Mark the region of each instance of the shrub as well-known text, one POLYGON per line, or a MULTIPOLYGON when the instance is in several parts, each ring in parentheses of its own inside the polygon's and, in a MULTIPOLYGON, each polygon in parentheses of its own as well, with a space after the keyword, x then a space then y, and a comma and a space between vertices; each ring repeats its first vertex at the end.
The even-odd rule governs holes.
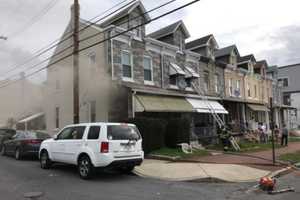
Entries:
POLYGON ((140 118, 129 119, 128 122, 131 123, 135 124, 138 128, 142 136, 143 140, 143 149, 146 154, 147 154, 152 151, 159 149, 165 146, 165 143, 164 138, 165 140, 166 121, 162 119, 158 119, 150 118, 138 117, 140 118))
POLYGON ((180 143, 189 143, 191 129, 190 124, 190 120, 186 118, 182 118, 178 119, 172 119, 168 120, 168 122, 165 135, 166 146, 171 148, 175 148, 179 146, 177 145, 180 143))

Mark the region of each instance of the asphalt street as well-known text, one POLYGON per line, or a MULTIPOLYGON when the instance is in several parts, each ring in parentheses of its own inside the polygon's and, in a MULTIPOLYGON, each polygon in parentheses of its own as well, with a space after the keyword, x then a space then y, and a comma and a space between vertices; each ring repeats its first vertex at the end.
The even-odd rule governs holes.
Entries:
MULTIPOLYGON (((108 200, 112 199, 125 200, 169 200, 182 200, 186 199, 190 200, 195 199, 199 200, 230 199, 296 199, 300 197, 299 192, 283 194, 272 196, 256 191, 253 187, 256 183, 245 183, 241 184, 231 183, 176 182, 170 182, 143 178, 133 175, 124 175, 117 172, 101 172, 96 175, 94 179, 86 181, 79 178, 75 167, 64 165, 57 165, 49 170, 42 170, 36 160, 27 160, 17 161, 10 157, 0 157, 0 200, 24 200, 24 194, 30 192, 42 192, 43 196, 38 199, 45 200, 95 200, 103 199, 108 200)), ((298 191, 300 190, 300 176, 291 174, 280 179, 281 184, 289 184, 295 186, 298 191)))

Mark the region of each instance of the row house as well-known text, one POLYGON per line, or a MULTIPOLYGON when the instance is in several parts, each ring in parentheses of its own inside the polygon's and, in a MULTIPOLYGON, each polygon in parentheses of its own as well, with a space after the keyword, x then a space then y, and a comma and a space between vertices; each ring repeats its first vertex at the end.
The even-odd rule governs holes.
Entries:
POLYGON ((219 49, 216 53, 216 58, 219 63, 224 63, 226 66, 224 74, 225 82, 225 94, 223 106, 229 111, 229 115, 226 116, 226 122, 231 125, 233 130, 236 132, 244 131, 246 129, 254 130, 257 129, 259 123, 264 123, 269 130, 269 100, 272 95, 272 80, 266 76, 266 71, 268 66, 266 61, 257 61, 253 55, 240 56, 238 48, 234 45, 233 45, 219 49))
MULTIPOLYGON (((141 1, 137 1, 98 25, 93 25, 81 32, 80 39, 99 33, 97 37, 88 39, 80 43, 80 50, 100 40, 104 42, 80 52, 79 61, 80 79, 79 77, 80 122, 109 121, 121 121, 138 116, 164 118, 177 117, 175 118, 187 117, 191 119, 194 129, 193 133, 201 137, 210 137, 216 134, 216 125, 210 113, 210 108, 220 115, 229 114, 220 103, 224 90, 224 65, 216 62, 214 53, 218 47, 215 38, 211 35, 186 44, 185 40, 191 36, 183 22, 179 21, 150 34, 146 34, 145 27, 142 26, 132 31, 123 33, 130 28, 151 20, 148 16, 144 7, 141 1), (195 87, 201 89, 201 95, 196 92, 195 87), (203 96, 209 99, 204 101, 203 96)), ((72 58, 68 58, 49 67, 47 73, 46 118, 48 132, 54 132, 73 121, 73 77, 72 58)), ((62 42, 56 49, 54 55, 72 44, 72 39, 62 42)), ((50 62, 54 62, 70 52, 66 52, 57 56, 53 56, 50 62)), ((67 34, 72 28, 72 20, 61 38, 65 38, 67 34)), ((86 26, 89 22, 81 20, 81 26, 86 26)))

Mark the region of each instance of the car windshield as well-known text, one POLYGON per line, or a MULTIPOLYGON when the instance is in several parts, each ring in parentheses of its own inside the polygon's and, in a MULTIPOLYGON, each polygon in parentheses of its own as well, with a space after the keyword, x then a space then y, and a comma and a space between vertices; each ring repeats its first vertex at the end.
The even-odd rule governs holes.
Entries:
POLYGON ((44 139, 51 138, 51 136, 45 133, 39 132, 22 132, 22 134, 23 134, 25 138, 36 139, 44 139))
POLYGON ((141 138, 138 130, 135 126, 121 125, 111 125, 107 127, 107 136, 109 140, 138 140, 141 138))

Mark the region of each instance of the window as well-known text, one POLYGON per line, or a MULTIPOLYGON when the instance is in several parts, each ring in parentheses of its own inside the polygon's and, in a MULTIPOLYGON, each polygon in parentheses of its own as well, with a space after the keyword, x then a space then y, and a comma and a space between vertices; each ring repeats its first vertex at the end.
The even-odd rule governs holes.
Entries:
POLYGON ((285 94, 284 96, 283 94, 283 104, 286 105, 291 105, 291 99, 289 94, 285 94))
POLYGON ((209 72, 204 72, 204 89, 207 93, 209 89, 209 72))
POLYGON ((78 139, 82 139, 84 132, 86 127, 84 126, 79 126, 77 127, 70 127, 65 129, 59 134, 57 138, 59 139, 57 140, 65 140, 78 139))
POLYGON ((188 78, 184 79, 186 80, 186 86, 190 88, 192 87, 192 78, 188 78))
POLYGON ((179 47, 180 51, 183 51, 183 41, 184 43, 182 36, 180 36, 179 41, 179 47))
POLYGON ((219 90, 219 75, 217 74, 214 75, 214 80, 215 92, 217 93, 221 92, 219 90))
POLYGON ((59 128, 59 114, 60 110, 59 107, 56 107, 55 110, 55 127, 58 128, 59 128))
POLYGON ((257 85, 254 85, 254 97, 257 98, 257 85))
POLYGON ((92 126, 89 128, 88 137, 87 139, 94 140, 94 139, 98 139, 99 137, 101 127, 99 126, 92 126))
POLYGON ((109 140, 139 140, 140 138, 140 134, 138 130, 135 126, 119 125, 113 125, 107 127, 107 136, 109 140))
POLYGON ((131 54, 129 52, 123 51, 122 50, 122 54, 121 61, 122 63, 123 77, 128 78, 132 78, 132 71, 131 58, 131 54))
POLYGON ((289 83, 288 82, 288 78, 279 78, 278 80, 278 84, 283 87, 288 87, 289 83))
POLYGON ((251 84, 247 83, 247 89, 248 97, 251 97, 251 90, 250 85, 251 84))
POLYGON ((237 58, 235 54, 231 54, 230 59, 230 64, 235 65, 236 65, 237 61, 237 58))
POLYGON ((236 88, 235 95, 239 97, 241 96, 241 89, 240 91, 241 86, 241 82, 242 81, 238 80, 236 82, 236 88))
POLYGON ((236 88, 239 93, 240 91, 240 85, 241 81, 239 80, 237 80, 236 83, 236 88))
POLYGON ((233 78, 229 79, 229 95, 232 96, 233 96, 233 79, 231 79, 233 78))
POLYGON ((95 122, 96 120, 96 101, 91 101, 90 104, 90 122, 95 122))
POLYGON ((177 85, 177 75, 170 75, 169 80, 169 84, 172 85, 177 85))
POLYGON ((149 57, 144 57, 143 65, 144 67, 144 80, 147 81, 151 81, 153 80, 152 73, 152 59, 149 57))

